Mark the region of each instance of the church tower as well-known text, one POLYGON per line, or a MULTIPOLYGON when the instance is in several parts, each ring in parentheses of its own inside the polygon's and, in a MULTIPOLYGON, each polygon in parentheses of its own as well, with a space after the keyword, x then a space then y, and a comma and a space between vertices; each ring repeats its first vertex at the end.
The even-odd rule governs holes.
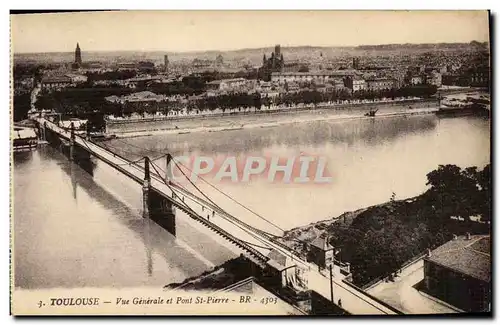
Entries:
POLYGON ((169 62, 168 55, 164 55, 164 72, 168 73, 169 69, 169 62))
POLYGON ((80 46, 79 48, 79 43, 77 43, 75 51, 75 61, 74 63, 78 65, 80 65, 82 64, 81 51, 80 46))

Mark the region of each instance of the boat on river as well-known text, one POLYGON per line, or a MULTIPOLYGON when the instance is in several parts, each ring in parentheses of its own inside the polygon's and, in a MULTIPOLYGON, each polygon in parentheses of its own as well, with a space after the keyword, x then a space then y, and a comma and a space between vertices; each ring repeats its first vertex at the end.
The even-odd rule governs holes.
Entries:
POLYGON ((464 116, 468 115, 486 117, 490 117, 490 112, 489 108, 485 105, 477 104, 474 104, 463 107, 449 107, 443 106, 439 107, 439 109, 436 113, 436 115, 441 116, 464 116))
POLYGON ((364 114, 364 116, 369 117, 375 117, 376 113, 377 113, 378 109, 371 109, 370 111, 364 114))

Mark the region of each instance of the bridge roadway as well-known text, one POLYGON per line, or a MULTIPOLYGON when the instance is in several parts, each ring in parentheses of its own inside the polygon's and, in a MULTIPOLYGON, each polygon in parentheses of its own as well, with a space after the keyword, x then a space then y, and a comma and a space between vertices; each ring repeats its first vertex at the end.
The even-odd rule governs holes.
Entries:
MULTIPOLYGON (((211 229, 234 244, 250 258, 262 265, 271 249, 277 250, 284 255, 290 257, 297 266, 307 270, 308 278, 307 282, 309 289, 314 290, 329 300, 331 296, 329 275, 318 271, 317 265, 308 262, 295 255, 289 248, 272 240, 256 229, 240 221, 235 223, 236 218, 226 213, 213 204, 182 188, 165 184, 161 176, 155 174, 153 169, 151 175, 151 188, 160 193, 175 206, 187 213, 190 217, 211 229), (215 216, 209 213, 210 219, 202 217, 211 211, 215 211, 215 216), (186 206, 192 211, 187 211, 186 206)), ((344 309, 353 315, 378 315, 382 314, 395 315, 397 311, 362 291, 343 281, 340 277, 340 273, 338 269, 334 271, 333 284, 333 293, 335 304, 340 299, 344 309)), ((144 167, 139 166, 99 145, 76 135, 75 143, 86 150, 91 154, 142 185, 145 172, 144 167)), ((64 139, 69 141, 71 137, 70 132, 41 117, 35 119, 40 125, 44 125, 64 139)))

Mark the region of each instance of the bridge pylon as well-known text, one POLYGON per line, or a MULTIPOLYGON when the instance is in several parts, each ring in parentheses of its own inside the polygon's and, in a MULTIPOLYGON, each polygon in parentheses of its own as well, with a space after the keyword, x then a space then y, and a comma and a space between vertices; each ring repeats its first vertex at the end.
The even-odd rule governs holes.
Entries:
POLYGON ((150 218, 150 211, 149 207, 150 203, 150 197, 149 199, 151 187, 150 168, 150 161, 149 157, 145 156, 144 159, 145 167, 145 171, 142 190, 143 194, 143 218, 148 219, 150 218))
POLYGON ((70 127, 71 132, 70 139, 70 147, 69 160, 72 161, 74 160, 75 156, 75 131, 74 124, 75 123, 71 122, 70 127))
POLYGON ((42 125, 42 123, 38 123, 39 131, 39 136, 40 140, 45 141, 47 141, 46 132, 47 127, 47 123, 45 120, 42 125))
MULTIPOLYGON (((145 163, 143 187, 143 218, 151 219, 174 236, 176 235, 176 211, 171 201, 159 192, 152 188, 151 184, 150 165, 151 162, 149 157, 144 157, 145 163)), ((173 194, 173 198, 175 198, 174 193, 173 194)))
POLYGON ((167 153, 166 156, 166 165, 165 172, 166 170, 165 179, 168 181, 170 181, 172 175, 170 174, 173 173, 173 169, 171 169, 170 165, 172 162, 172 155, 169 153, 167 153))

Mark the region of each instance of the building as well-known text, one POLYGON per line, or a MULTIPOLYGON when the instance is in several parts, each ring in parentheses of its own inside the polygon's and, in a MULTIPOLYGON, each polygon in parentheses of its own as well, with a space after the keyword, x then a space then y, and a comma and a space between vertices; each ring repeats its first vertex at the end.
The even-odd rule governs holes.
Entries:
POLYGON ((284 87, 287 93, 288 92, 299 92, 300 90, 300 86, 299 84, 295 82, 290 82, 292 83, 285 83, 284 87))
POLYGON ((472 86, 481 87, 485 87, 489 85, 490 75, 490 69, 487 67, 481 67, 483 68, 472 69, 467 74, 469 78, 470 84, 472 86))
POLYGON ((361 67, 359 65, 360 59, 355 57, 354 59, 353 57, 353 61, 352 63, 353 69, 357 70, 361 67))
POLYGON ((247 81, 247 79, 241 78, 235 78, 233 79, 229 79, 215 80, 208 83, 207 84, 207 89, 210 90, 217 90, 221 91, 226 90, 230 90, 246 85, 247 81))
POLYGON ((284 59, 279 43, 275 48, 274 52, 271 53, 271 57, 267 58, 265 54, 263 56, 263 60, 261 70, 262 77, 266 80, 270 80, 271 73, 278 72, 282 72, 284 67, 284 59))
POLYGON ((367 89, 367 85, 365 80, 357 75, 352 75, 354 76, 348 76, 344 79, 345 81, 345 86, 353 91, 353 92, 365 90, 367 89))
POLYGON ((329 244, 327 237, 322 237, 320 236, 314 240, 311 244, 309 254, 309 259, 316 264, 317 264, 319 268, 328 269, 331 265, 333 268, 334 260, 334 247, 329 244))
POLYGON ((69 73, 65 75, 65 76, 70 78, 72 83, 74 84, 83 83, 87 81, 88 79, 88 77, 84 75, 71 73, 69 73))
POLYGON ((454 237, 454 239, 446 243, 429 253, 424 260, 424 278, 425 288, 428 293, 444 301, 465 311, 474 312, 491 311, 491 270, 490 239, 490 235, 482 236, 480 235, 472 236, 468 233, 466 236, 454 237))
POLYGON ((211 60, 195 58, 196 59, 193 59, 191 66, 192 70, 196 73, 197 72, 199 73, 204 72, 210 70, 212 70, 214 66, 214 62, 211 60))
POLYGON ((223 56, 220 54, 219 54, 216 56, 215 65, 217 68, 223 67, 224 63, 223 56))
POLYGON ((329 79, 331 80, 329 82, 334 86, 335 90, 340 90, 344 88, 345 88, 345 86, 344 82, 342 78, 337 78, 333 79, 329 79))
POLYGON ((394 81, 394 88, 398 89, 404 86, 405 82, 405 71, 403 70, 393 69, 395 70, 390 71, 389 75, 394 81))
POLYGON ((395 82, 393 79, 387 78, 370 78, 366 80, 366 89, 369 90, 374 91, 389 90, 393 88, 395 88, 395 82))
POLYGON ((67 76, 63 75, 61 76, 47 76, 42 78, 41 83, 42 89, 50 90, 59 89, 71 86, 73 83, 71 78, 67 76))
POLYGON ((434 85, 438 87, 441 87, 442 85, 442 74, 436 71, 431 71, 426 77, 426 84, 430 85, 434 85))
POLYGON ((145 85, 155 83, 168 83, 172 82, 172 79, 170 79, 164 76, 160 75, 153 76, 149 75, 142 75, 140 76, 135 77, 121 81, 116 81, 119 83, 133 89, 140 85, 145 85))
MULTIPOLYGON (((76 72, 63 74, 66 69, 60 69, 58 70, 49 72, 41 78, 41 88, 47 90, 58 90, 66 87, 75 86, 78 84, 86 82, 88 78, 84 75, 76 72)), ((74 69, 80 69, 82 66, 81 52, 78 42, 77 44, 75 54, 75 61, 71 64, 74 69)))
POLYGON ((106 70, 105 66, 102 62, 98 61, 87 61, 84 63, 82 63, 82 67, 86 69, 86 71, 92 71, 94 70, 98 72, 101 71, 106 70))
POLYGON ((283 67, 282 72, 300 72, 301 70, 304 71, 309 71, 309 68, 308 64, 299 62, 298 60, 293 60, 295 61, 288 61, 284 63, 283 67))
POLYGON ((411 76, 409 80, 409 84, 414 85, 419 85, 423 83, 423 79, 422 76, 411 76))
POLYGON ((37 147, 38 140, 37 142, 38 136, 34 129, 25 127, 14 126, 12 137, 13 143, 13 148, 14 152, 34 149, 37 147))
POLYGON ((65 129, 71 129, 71 125, 73 124, 74 129, 78 131, 85 131, 88 121, 87 119, 81 119, 73 118, 71 119, 58 121, 58 126, 59 126, 65 129))
MULTIPOLYGON (((257 279, 250 277, 225 287, 220 292, 227 294, 240 299, 243 297, 250 299, 253 297, 269 297, 269 299, 274 299, 275 303, 265 312, 270 315, 282 314, 285 315, 307 315, 306 311, 302 310, 279 297, 276 293, 270 291, 264 286, 258 283, 257 279)), ((244 303, 240 303, 241 313, 244 313, 246 308, 244 303)), ((233 311, 238 312, 236 308, 233 311)))
POLYGON ((137 67, 136 63, 130 62, 121 62, 123 63, 118 63, 117 68, 118 66, 118 70, 133 70, 137 68, 137 67))
POLYGON ((118 103, 122 104, 127 102, 130 103, 136 103, 159 102, 166 101, 166 97, 163 95, 158 95, 152 92, 148 91, 143 91, 141 92, 133 93, 129 95, 119 97, 114 95, 106 97, 105 96, 105 100, 111 103, 118 103))
POLYGON ((139 61, 137 64, 137 69, 142 72, 146 73, 150 73, 155 71, 155 66, 154 62, 148 61, 139 61))
POLYGON ((281 84, 293 82, 310 82, 314 81, 316 82, 323 83, 327 82, 327 81, 354 75, 356 73, 351 70, 346 70, 330 71, 326 71, 310 72, 275 72, 271 73, 271 81, 277 83, 281 84))
POLYGON ((81 50, 79 46, 79 43, 77 43, 75 51, 75 62, 74 60, 75 65, 81 66, 82 63, 81 50))

